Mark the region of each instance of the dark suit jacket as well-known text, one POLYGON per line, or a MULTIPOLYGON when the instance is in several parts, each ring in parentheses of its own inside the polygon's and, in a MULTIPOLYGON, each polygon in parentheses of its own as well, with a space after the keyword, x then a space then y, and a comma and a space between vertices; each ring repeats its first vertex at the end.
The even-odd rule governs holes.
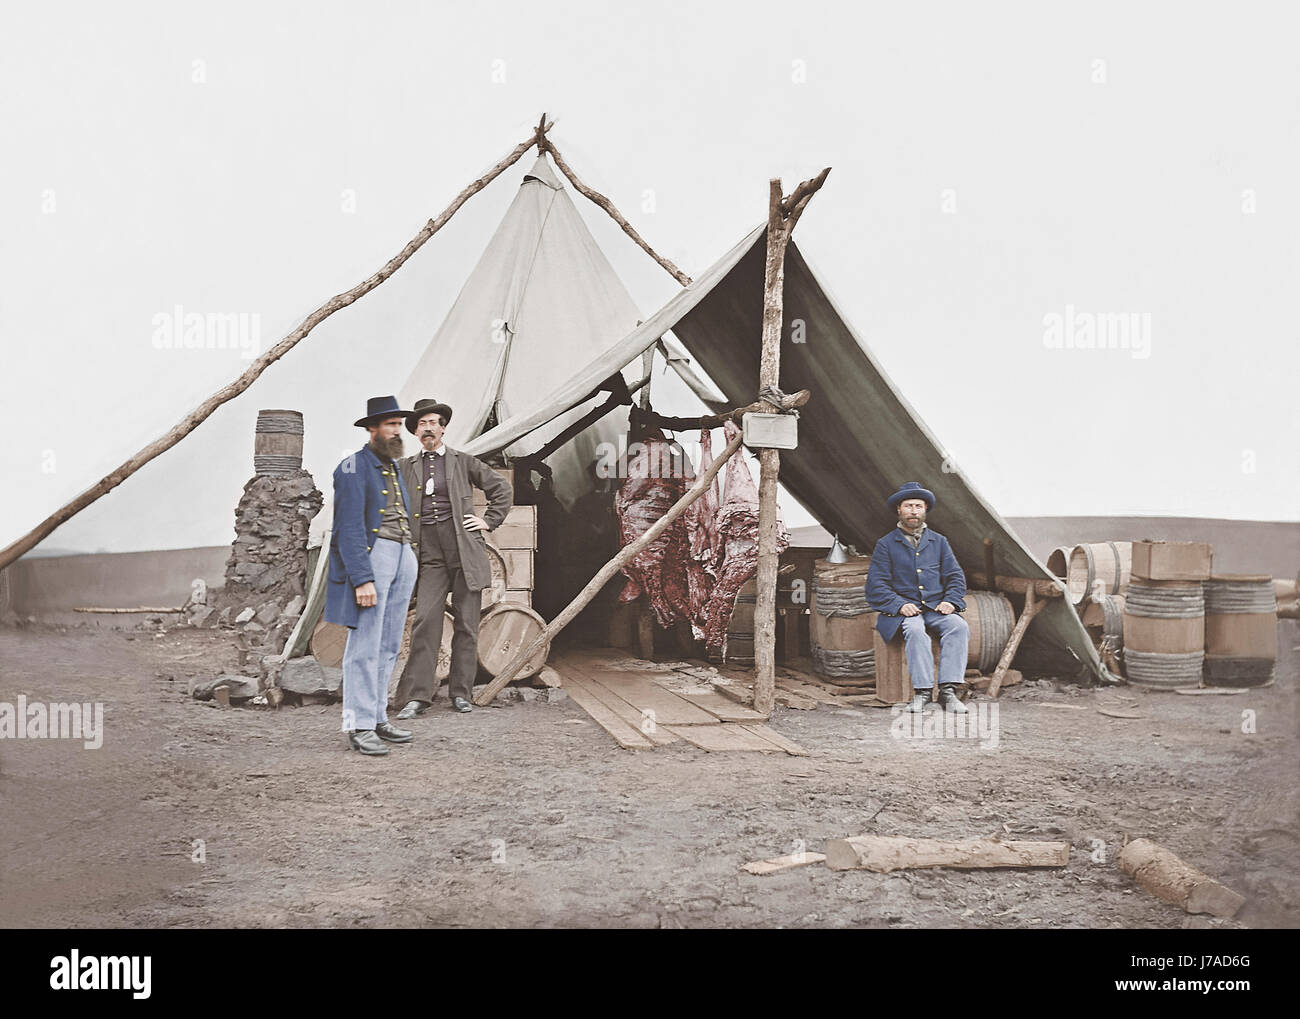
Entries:
MULTIPOLYGON (((487 495, 489 503, 482 515, 490 530, 494 530, 503 522, 513 503, 513 490, 509 483, 478 458, 446 447, 448 489, 457 535, 457 545, 467 585, 470 590, 481 590, 491 585, 491 568, 486 548, 484 531, 466 531, 463 526, 463 515, 474 513, 472 488, 477 487, 487 495)), ((409 494, 408 509, 415 524, 419 525, 423 486, 421 452, 399 460, 405 491, 409 494)))

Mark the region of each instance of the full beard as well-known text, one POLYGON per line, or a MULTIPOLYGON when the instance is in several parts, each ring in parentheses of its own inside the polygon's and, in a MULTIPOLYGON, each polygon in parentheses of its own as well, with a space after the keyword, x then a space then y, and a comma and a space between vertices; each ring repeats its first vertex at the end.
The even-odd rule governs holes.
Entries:
POLYGON ((379 447, 393 459, 397 459, 401 457, 403 453, 403 438, 399 435, 385 440, 377 440, 379 447))

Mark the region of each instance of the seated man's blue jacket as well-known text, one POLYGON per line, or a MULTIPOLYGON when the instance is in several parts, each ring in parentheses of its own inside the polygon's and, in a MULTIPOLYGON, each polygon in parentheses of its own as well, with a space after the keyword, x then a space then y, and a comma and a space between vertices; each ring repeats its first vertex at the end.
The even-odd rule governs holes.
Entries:
POLYGON ((918 548, 914 548, 898 527, 875 543, 864 593, 869 607, 879 612, 876 627, 886 642, 892 640, 902 623, 901 607, 909 603, 935 612, 941 601, 948 601, 960 612, 965 610, 966 583, 964 574, 946 538, 927 527, 918 548))
POLYGON ((374 607, 362 609, 356 605, 355 588, 375 579, 370 560, 370 553, 382 521, 380 510, 387 506, 386 488, 396 484, 409 511, 410 507, 397 464, 383 462, 368 445, 341 461, 333 474, 333 521, 329 553, 330 558, 324 616, 325 621, 356 628, 362 611, 374 611, 374 607))

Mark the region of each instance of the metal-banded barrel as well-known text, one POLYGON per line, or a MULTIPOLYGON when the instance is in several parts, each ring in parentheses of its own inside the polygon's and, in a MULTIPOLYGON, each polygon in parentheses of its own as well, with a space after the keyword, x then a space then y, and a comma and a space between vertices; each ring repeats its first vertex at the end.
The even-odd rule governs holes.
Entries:
POLYGON ((1069 596, 1076 606, 1104 594, 1109 595, 1124 594, 1130 585, 1132 562, 1132 542, 1108 541, 1075 545, 1070 552, 1064 576, 1069 596))
POLYGON ((825 559, 817 560, 814 565, 810 603, 810 635, 811 655, 816 672, 831 681, 875 677, 875 658, 873 632, 878 614, 867 606, 865 591, 870 557, 851 555, 845 563, 832 563, 825 559))
POLYGON ((1068 564, 1071 553, 1075 546, 1056 546, 1051 552, 1046 561, 1047 568, 1052 575, 1064 580, 1068 574, 1068 564))
POLYGON ((1277 651, 1277 604, 1272 577, 1267 575, 1215 575, 1203 584, 1205 599, 1205 652, 1204 673, 1207 683, 1219 686, 1243 687, 1264 685, 1273 678, 1277 651))
POLYGON ((1100 650, 1104 644, 1114 651, 1119 651, 1123 646, 1123 616, 1126 599, 1125 595, 1104 595, 1098 600, 1092 600, 1086 603, 1081 614, 1081 619, 1095 647, 1100 650))
POLYGON ((987 591, 967 591, 965 598, 966 606, 964 615, 969 627, 967 666, 988 675, 995 669, 1007 644, 1014 625, 1015 616, 1010 602, 1004 594, 987 591))
POLYGON ((1132 683, 1168 689, 1200 686, 1205 653, 1205 600, 1200 582, 1168 581, 1153 581, 1134 578, 1129 585, 1123 608, 1123 645, 1127 679, 1132 683))
POLYGON ((283 476, 301 470, 303 450, 303 416, 301 412, 291 410, 274 409, 259 411, 255 434, 254 467, 256 474, 283 476))

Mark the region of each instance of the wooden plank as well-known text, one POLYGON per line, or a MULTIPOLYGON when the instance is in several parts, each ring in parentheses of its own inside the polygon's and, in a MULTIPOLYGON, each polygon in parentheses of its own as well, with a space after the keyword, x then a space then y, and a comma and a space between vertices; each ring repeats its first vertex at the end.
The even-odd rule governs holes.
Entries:
POLYGON ((826 858, 824 854, 804 852, 771 859, 756 861, 744 864, 742 869, 751 874, 762 876, 823 862, 826 858))
POLYGON ((738 751, 780 752, 776 745, 749 731, 743 725, 730 723, 719 723, 712 725, 697 725, 677 727, 669 727, 671 732, 696 746, 709 752, 738 751))
POLYGON ((764 724, 744 724, 741 726, 748 731, 766 740, 791 756, 809 756, 809 752, 783 735, 764 724))
POLYGON ((730 697, 718 692, 716 688, 711 688, 708 692, 696 693, 681 692, 676 695, 689 701, 724 722, 765 722, 767 717, 749 707, 745 707, 730 697))
POLYGON ((648 719, 640 710, 606 688, 574 670, 570 669, 564 675, 566 690, 578 687, 602 703, 621 719, 657 746, 679 742, 679 737, 663 729, 658 723, 658 719, 648 719))
POLYGON ((812 699, 820 703, 829 704, 838 704, 840 699, 835 695, 826 692, 820 688, 796 678, 778 673, 776 680, 777 687, 812 699))
POLYGON ((866 835, 844 839, 829 839, 826 844, 827 866, 833 870, 861 869, 884 873, 902 869, 949 867, 962 869, 1044 867, 1066 867, 1069 861, 1070 843, 1039 841, 999 841, 987 838, 959 840, 928 839, 866 835))
POLYGON ((640 712, 651 712, 658 725, 720 725, 717 717, 675 693, 655 683, 645 676, 632 673, 590 667, 585 664, 574 666, 584 679, 597 683, 614 693, 640 712))
POLYGON ((635 727, 621 718, 579 683, 565 683, 564 687, 572 700, 585 710, 593 720, 603 728, 623 749, 651 749, 656 745, 635 727))

